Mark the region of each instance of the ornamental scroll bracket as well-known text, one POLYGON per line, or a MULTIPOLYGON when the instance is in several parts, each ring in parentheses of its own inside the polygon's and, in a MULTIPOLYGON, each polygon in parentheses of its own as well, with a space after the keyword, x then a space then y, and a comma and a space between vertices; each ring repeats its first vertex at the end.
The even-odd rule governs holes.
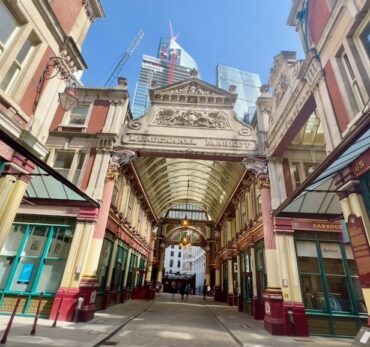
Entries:
POLYGON ((126 165, 134 160, 138 159, 137 158, 136 153, 132 151, 128 150, 121 150, 123 151, 115 152, 114 152, 112 157, 111 159, 111 163, 116 165, 118 166, 122 166, 126 165))
POLYGON ((249 170, 253 172, 258 176, 263 175, 267 175, 268 173, 267 161, 266 159, 252 158, 244 158, 240 164, 244 166, 247 170, 249 170))

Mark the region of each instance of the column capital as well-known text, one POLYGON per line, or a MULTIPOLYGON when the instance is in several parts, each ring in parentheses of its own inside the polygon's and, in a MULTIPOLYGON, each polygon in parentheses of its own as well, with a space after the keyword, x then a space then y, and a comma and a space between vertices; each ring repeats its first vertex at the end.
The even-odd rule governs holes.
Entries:
POLYGON ((258 177, 257 186, 260 190, 263 189, 270 189, 270 181, 268 176, 266 175, 261 175, 258 177))
POLYGON ((119 167, 116 165, 113 164, 109 165, 109 166, 107 171, 105 180, 108 181, 116 181, 118 179, 119 175, 119 167))
POLYGON ((246 169, 251 171, 254 172, 257 177, 261 175, 267 175, 268 173, 268 169, 267 162, 266 158, 257 158, 253 157, 249 158, 247 157, 242 160, 241 165, 245 166, 246 169))

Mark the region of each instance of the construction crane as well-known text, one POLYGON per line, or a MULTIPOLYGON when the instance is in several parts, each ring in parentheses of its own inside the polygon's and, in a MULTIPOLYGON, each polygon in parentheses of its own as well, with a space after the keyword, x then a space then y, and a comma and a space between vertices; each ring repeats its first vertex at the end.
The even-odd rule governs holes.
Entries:
POLYGON ((176 41, 178 37, 178 34, 174 36, 173 27, 171 21, 169 21, 170 37, 170 41, 166 51, 159 52, 164 60, 167 60, 169 55, 170 55, 170 66, 168 76, 168 84, 172 84, 173 82, 173 77, 175 65, 175 62, 178 56, 177 50, 177 46, 176 41))
POLYGON ((129 58, 133 53, 139 44, 142 39, 144 35, 144 31, 140 30, 139 31, 135 37, 130 44, 129 48, 127 49, 109 77, 105 83, 104 86, 105 87, 111 86, 113 83, 117 78, 123 67, 129 58))

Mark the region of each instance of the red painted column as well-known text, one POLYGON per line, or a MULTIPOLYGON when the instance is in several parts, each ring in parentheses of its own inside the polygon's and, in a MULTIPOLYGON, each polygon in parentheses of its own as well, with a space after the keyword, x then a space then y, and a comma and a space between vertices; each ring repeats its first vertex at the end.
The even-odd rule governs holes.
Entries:
POLYGON ((261 194, 262 206, 263 230, 264 234, 265 260, 267 279, 267 287, 263 294, 265 310, 264 325, 266 330, 275 335, 285 335, 285 325, 283 313, 283 298, 280 283, 277 252, 271 213, 271 201, 270 184, 267 175, 263 175, 259 175, 259 181, 258 183, 261 194))
POLYGON ((114 187, 114 183, 119 174, 117 165, 111 165, 108 169, 103 190, 102 203, 99 210, 97 222, 89 250, 83 276, 80 283, 80 292, 84 297, 84 302, 80 314, 80 321, 88 321, 93 319, 95 310, 95 299, 99 284, 97 276, 97 272, 101 250, 107 224, 112 196, 114 187))

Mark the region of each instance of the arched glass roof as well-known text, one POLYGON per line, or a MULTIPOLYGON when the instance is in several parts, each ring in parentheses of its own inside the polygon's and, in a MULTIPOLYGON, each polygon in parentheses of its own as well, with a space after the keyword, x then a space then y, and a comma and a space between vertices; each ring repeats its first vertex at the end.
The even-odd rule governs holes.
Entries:
POLYGON ((244 167, 239 164, 234 162, 202 160, 144 157, 141 157, 133 163, 146 192, 157 216, 163 216, 170 210, 175 208, 180 205, 189 205, 197 207, 208 215, 210 219, 217 220, 220 216, 235 189, 245 172, 244 167))

